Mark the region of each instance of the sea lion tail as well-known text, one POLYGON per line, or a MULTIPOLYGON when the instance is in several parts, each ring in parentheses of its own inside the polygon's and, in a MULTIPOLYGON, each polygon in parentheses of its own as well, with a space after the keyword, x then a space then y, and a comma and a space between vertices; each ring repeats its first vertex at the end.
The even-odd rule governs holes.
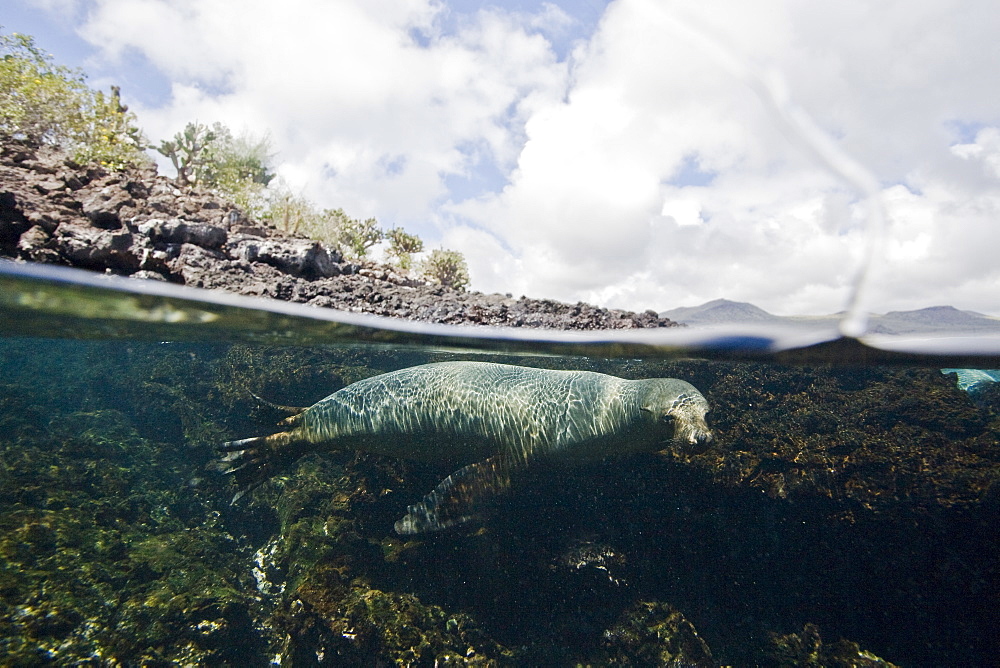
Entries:
POLYGON ((233 476, 239 490, 232 499, 232 503, 236 503, 242 496, 265 482, 277 473, 289 466, 307 451, 306 445, 291 432, 281 432, 267 436, 255 437, 226 442, 216 448, 222 457, 208 465, 210 469, 222 474, 233 476))

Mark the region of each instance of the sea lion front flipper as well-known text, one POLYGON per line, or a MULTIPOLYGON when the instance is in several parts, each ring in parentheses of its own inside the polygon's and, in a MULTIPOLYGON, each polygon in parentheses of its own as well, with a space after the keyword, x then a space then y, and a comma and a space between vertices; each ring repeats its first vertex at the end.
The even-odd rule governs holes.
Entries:
POLYGON ((395 531, 401 535, 408 535, 438 531, 468 522, 476 517, 484 501, 506 491, 510 486, 513 464, 504 457, 496 456, 465 466, 447 477, 419 503, 409 506, 407 515, 394 524, 395 531))

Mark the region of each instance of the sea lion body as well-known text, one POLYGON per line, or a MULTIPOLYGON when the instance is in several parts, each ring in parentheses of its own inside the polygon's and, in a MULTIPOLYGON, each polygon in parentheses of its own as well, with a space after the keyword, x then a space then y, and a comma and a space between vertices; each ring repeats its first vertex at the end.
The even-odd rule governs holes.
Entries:
POLYGON ((482 498, 508 487, 510 474, 538 459, 586 461, 662 449, 674 441, 684 447, 704 447, 712 438, 704 418, 709 406, 699 390, 679 379, 627 380, 595 372, 550 370, 480 362, 448 362, 418 366, 384 374, 346 386, 286 421, 295 427, 286 432, 224 444, 226 472, 244 473, 244 486, 256 484, 273 473, 273 469, 312 451, 351 449, 408 459, 466 465, 443 482, 395 526, 400 534, 437 530, 470 520, 482 498))

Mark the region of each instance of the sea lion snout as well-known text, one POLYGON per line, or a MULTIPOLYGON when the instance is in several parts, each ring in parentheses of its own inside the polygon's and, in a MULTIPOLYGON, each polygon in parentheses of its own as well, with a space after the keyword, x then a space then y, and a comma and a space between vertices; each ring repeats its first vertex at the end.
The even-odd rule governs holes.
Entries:
POLYGON ((675 432, 674 440, 689 454, 700 454, 708 449, 714 438, 712 433, 705 422, 703 416, 702 418, 686 422, 679 419, 675 432))
POLYGON ((710 407, 704 396, 691 384, 678 379, 651 379, 645 382, 646 391, 642 410, 662 425, 673 425, 672 445, 690 454, 698 454, 707 450, 714 438, 704 418, 710 407))

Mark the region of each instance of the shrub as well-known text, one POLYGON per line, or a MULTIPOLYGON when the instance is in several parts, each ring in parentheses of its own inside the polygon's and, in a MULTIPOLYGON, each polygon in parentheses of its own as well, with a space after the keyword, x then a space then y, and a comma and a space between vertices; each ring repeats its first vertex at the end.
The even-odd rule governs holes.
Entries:
POLYGON ((366 257, 369 250, 383 239, 384 234, 375 218, 361 219, 350 218, 343 210, 339 209, 324 211, 324 224, 331 229, 339 247, 344 255, 358 259, 366 257))
POLYGON ((393 228, 385 232, 384 236, 389 242, 389 247, 388 252, 390 256, 396 259, 396 262, 401 269, 408 271, 412 268, 412 254, 422 252, 424 248, 423 241, 415 235, 407 233, 401 228, 393 228))
POLYGON ((324 228, 323 215, 309 200, 302 196, 294 194, 288 187, 279 183, 277 187, 269 189, 265 194, 262 211, 258 217, 287 232, 304 234, 310 237, 336 246, 336 238, 332 235, 323 233, 324 228))
POLYGON ((121 102, 119 89, 113 86, 110 95, 89 89, 85 83, 85 76, 81 71, 54 64, 52 56, 39 50, 31 36, 15 33, 0 36, 0 51, 3 55, 0 65, 0 136, 25 141, 35 145, 48 144, 58 146, 71 153, 78 162, 97 162, 115 171, 133 164, 145 164, 150 161, 144 152, 147 143, 137 125, 135 116, 121 102))
POLYGON ((82 163, 96 162, 113 171, 119 171, 130 165, 140 165, 152 163, 144 151, 147 141, 138 127, 135 116, 121 103, 120 90, 117 86, 112 86, 110 95, 106 96, 98 90, 92 95, 90 112, 84 115, 85 122, 84 139, 78 146, 74 156, 77 161, 82 163))
POLYGON ((218 122, 210 126, 191 121, 171 139, 162 141, 157 149, 162 154, 170 159, 177 173, 176 180, 183 185, 200 185, 219 190, 227 194, 240 191, 248 184, 254 184, 263 188, 275 177, 270 168, 273 156, 270 152, 270 142, 267 137, 257 138, 245 132, 236 138, 227 126, 218 122))
POLYGON ((435 283, 460 290, 464 290, 468 285, 470 281, 467 264, 463 255, 457 251, 436 249, 421 263, 421 275, 435 283))

